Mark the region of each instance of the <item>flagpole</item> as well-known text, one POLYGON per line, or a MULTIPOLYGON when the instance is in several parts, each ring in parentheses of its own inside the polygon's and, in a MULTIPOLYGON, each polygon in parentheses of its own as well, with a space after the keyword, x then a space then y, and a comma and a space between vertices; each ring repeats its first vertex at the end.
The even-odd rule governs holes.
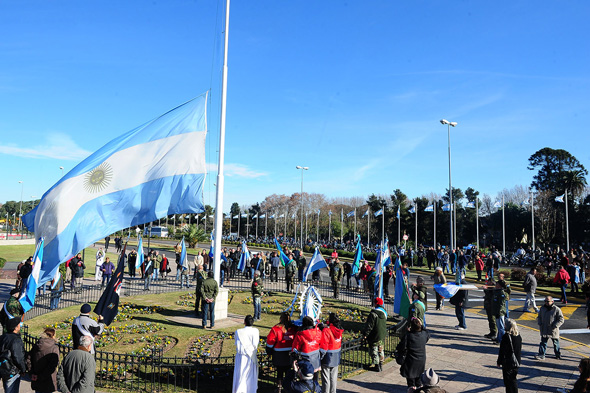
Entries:
POLYGON ((502 193, 502 215, 503 233, 503 257, 505 258, 506 255, 505 250, 505 210, 504 197, 504 193, 502 193))
POLYGON ((384 239, 385 238, 384 231, 385 226, 384 223, 385 210, 385 206, 383 206, 382 221, 382 239, 384 239))
POLYGON ((288 215, 287 210, 284 215, 284 232, 283 237, 286 238, 287 236, 287 213, 288 215))
POLYGON ((532 233, 532 243, 533 257, 535 254, 535 241, 534 222, 534 195, 531 187, 530 189, 531 209, 531 213, 532 233))
POLYGON ((570 248, 569 239, 569 225, 568 206, 568 200, 567 195, 568 197, 567 188, 565 191, 565 202, 566 222, 566 253, 569 252, 570 248))
POLYGON ((259 219, 259 213, 260 215, 259 211, 256 216, 256 232, 255 230, 256 236, 256 240, 257 238, 256 242, 258 239, 258 235, 259 219))
POLYGON ((415 205, 414 210, 415 208, 415 246, 415 250, 417 250, 418 244, 418 236, 417 238, 418 229, 417 231, 418 225, 418 210, 417 201, 414 201, 415 205))
POLYGON ((457 247, 457 227, 456 206, 456 202, 454 199, 453 204, 453 217, 454 233, 454 238, 453 236, 454 243, 454 247, 452 248, 456 249, 457 247))
MULTIPOLYGON (((225 32, 224 39, 224 57, 222 83, 221 110, 220 132, 219 155, 216 198, 214 249, 214 278, 219 284, 220 280, 220 258, 222 234, 223 206, 224 178, 224 163, 225 141, 226 111, 227 83, 227 79, 228 69, 227 65, 228 49, 229 20, 230 0, 226 0, 225 32)), ((207 212, 205 211, 206 217, 207 212)))
POLYGON ((247 228, 246 233, 247 231, 246 236, 246 242, 248 242, 249 236, 249 225, 250 227, 249 220, 249 212, 247 209, 246 213, 247 217, 247 221, 246 226, 247 228))
POLYGON ((479 213, 478 199, 476 194, 476 227, 477 245, 477 249, 479 253, 480 248, 479 239, 479 225, 478 221, 479 213))
POLYGON ((342 244, 343 241, 343 207, 341 210, 341 240, 340 238, 342 244))
POLYGON ((397 216, 398 224, 398 247, 401 243, 401 219, 400 208, 398 205, 398 212, 397 216))
POLYGON ((436 236, 436 217, 437 205, 436 201, 433 200, 433 208, 434 218, 433 222, 434 236, 434 244, 433 246, 435 250, 437 249, 436 236))
POLYGON ((316 242, 319 243, 319 228, 320 214, 320 210, 318 210, 317 224, 316 229, 316 242))
POLYGON ((240 238, 240 229, 241 215, 241 211, 239 211, 238 214, 238 238, 240 238))
POLYGON ((357 231, 357 219, 356 208, 355 206, 354 213, 354 236, 356 239, 357 231))
POLYGON ((268 216, 268 212, 265 212, 265 241, 268 237, 267 236, 267 232, 268 216))
POLYGON ((306 242, 308 238, 308 212, 305 212, 305 235, 304 242, 306 242))
MULTIPOLYGON (((331 239, 331 215, 329 212, 329 230, 328 243, 330 243, 331 239)), ((330 211, 331 213, 331 210, 330 211)))
POLYGON ((294 239, 297 244, 297 214, 295 214, 294 223, 294 239))
POLYGON ((367 235, 367 247, 370 248, 370 217, 371 213, 370 208, 368 208, 367 213, 368 226, 367 235))

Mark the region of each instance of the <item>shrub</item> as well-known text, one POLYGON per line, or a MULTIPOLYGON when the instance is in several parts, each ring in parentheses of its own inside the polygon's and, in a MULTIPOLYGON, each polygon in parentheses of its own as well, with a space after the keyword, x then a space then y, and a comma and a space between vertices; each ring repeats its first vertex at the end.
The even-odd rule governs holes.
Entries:
MULTIPOLYGON (((537 273, 535 275, 536 281, 537 279, 537 284, 538 286, 542 285, 546 285, 548 278, 546 274, 544 273, 539 273, 537 270, 537 273)), ((550 282, 550 279, 549 280, 550 282)))
POLYGON ((0 256, 0 268, 3 268, 6 262, 6 259, 5 258, 1 258, 0 256))
POLYGON ((474 270, 475 266, 473 262, 469 262, 467 267, 470 271, 474 270))
POLYGON ((511 272, 511 279, 514 281, 524 281, 525 275, 526 277, 527 272, 525 269, 519 268, 513 268, 511 272))
POLYGON ((504 274, 506 280, 510 279, 511 275, 512 272, 509 270, 499 270, 498 272, 498 276, 500 274, 504 274))

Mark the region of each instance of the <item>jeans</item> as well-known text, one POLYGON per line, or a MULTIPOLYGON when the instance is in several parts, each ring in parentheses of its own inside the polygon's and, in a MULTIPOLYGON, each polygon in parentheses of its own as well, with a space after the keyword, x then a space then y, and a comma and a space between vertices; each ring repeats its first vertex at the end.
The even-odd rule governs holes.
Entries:
POLYGON ((502 338, 505 333, 505 315, 504 317, 503 315, 497 318, 496 319, 496 324, 498 332, 497 333, 497 341, 500 342, 501 342, 502 338))
POLYGON ((334 367, 328 367, 321 365, 322 389, 322 393, 336 393, 337 389, 338 370, 338 366, 334 367))
POLYGON ((181 282, 181 287, 182 289, 185 285, 186 282, 186 287, 189 288, 189 278, 188 274, 181 274, 180 278, 181 282))
POLYGON ((152 281, 152 275, 146 275, 144 279, 144 290, 150 290, 150 286, 152 281))
POLYGON ((506 316, 504 317, 509 318, 509 304, 507 299, 505 302, 506 312, 506 316))
POLYGON ((447 273, 450 273, 449 268, 449 267, 448 263, 443 263, 442 266, 443 272, 445 272, 445 269, 447 273))
POLYGON ((524 311, 526 311, 530 308, 533 308, 536 312, 538 309, 538 308, 535 301, 535 294, 532 292, 527 292, 526 295, 524 309, 524 311))
POLYGON ((215 317, 214 313, 215 303, 216 302, 208 303, 204 301, 203 304, 203 311, 202 326, 204 329, 206 325, 208 320, 210 321, 210 327, 213 328, 214 326, 215 317))
POLYGON ((223 287, 225 275, 225 271, 224 270, 220 270, 220 287, 223 287))
POLYGON ((105 285, 105 281, 108 285, 109 280, 110 282, 111 275, 107 275, 103 274, 102 278, 101 287, 105 285))
POLYGON ((180 278, 181 271, 182 267, 178 265, 177 264, 176 276, 176 280, 177 282, 180 278))
POLYGON ((261 297, 255 297, 253 298, 254 312, 254 318, 255 320, 259 320, 261 317, 261 297))
POLYGON ((61 291, 52 291, 51 296, 50 305, 50 309, 53 310, 58 308, 58 306, 61 296, 61 292, 63 291, 59 290, 61 291))
POLYGON ((272 266, 274 267, 271 267, 271 271, 270 276, 271 281, 278 281, 278 269, 280 268, 272 266), (273 280, 273 276, 274 276, 274 280, 273 280))
POLYGON ((4 392, 7 393, 18 393, 19 391, 20 385, 20 381, 21 379, 19 374, 18 374, 14 376, 13 377, 6 380, 3 379, 3 384, 4 392))
POLYGON ((567 298, 566 294, 567 284, 562 284, 561 289, 562 298, 562 302, 567 303, 567 298))
POLYGON ((463 307, 461 306, 455 306, 455 313, 459 323, 458 326, 462 328, 467 328, 466 323, 465 315, 465 311, 463 307))
POLYGON ((153 281, 157 281, 159 277, 159 269, 155 269, 153 273, 153 281))
MULTIPOLYGON (((541 337, 541 342, 539 346, 539 355, 543 357, 545 356, 547 348, 547 344, 550 337, 541 337)), ((551 338, 552 342, 553 342, 554 352, 557 357, 561 357, 560 350, 560 345, 559 338, 551 338)))

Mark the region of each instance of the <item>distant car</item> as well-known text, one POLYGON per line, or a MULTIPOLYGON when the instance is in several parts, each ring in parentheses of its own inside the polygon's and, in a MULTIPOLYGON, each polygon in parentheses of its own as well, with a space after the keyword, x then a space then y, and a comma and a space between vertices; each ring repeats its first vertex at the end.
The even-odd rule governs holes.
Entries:
MULTIPOLYGON (((168 228, 164 227, 154 226, 155 227, 151 227, 151 236, 156 237, 167 237, 169 236, 168 232, 168 228)), ((150 230, 147 226, 144 230, 144 236, 146 236, 150 235, 150 230)))

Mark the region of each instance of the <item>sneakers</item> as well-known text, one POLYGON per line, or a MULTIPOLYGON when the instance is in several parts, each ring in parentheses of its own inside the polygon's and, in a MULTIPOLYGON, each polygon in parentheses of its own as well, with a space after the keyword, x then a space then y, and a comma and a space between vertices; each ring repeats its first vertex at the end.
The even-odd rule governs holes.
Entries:
POLYGON ((544 360, 545 358, 545 356, 543 355, 535 355, 534 358, 536 360, 544 360))
POLYGON ((560 354, 556 354, 555 356, 557 360, 561 360, 561 355, 560 354))
POLYGON ((493 333, 487 333, 489 334, 484 335, 484 337, 489 339, 493 339, 498 335, 493 333))
POLYGON ((454 329, 459 330, 465 330, 465 328, 458 325, 454 327, 456 328, 454 329))

